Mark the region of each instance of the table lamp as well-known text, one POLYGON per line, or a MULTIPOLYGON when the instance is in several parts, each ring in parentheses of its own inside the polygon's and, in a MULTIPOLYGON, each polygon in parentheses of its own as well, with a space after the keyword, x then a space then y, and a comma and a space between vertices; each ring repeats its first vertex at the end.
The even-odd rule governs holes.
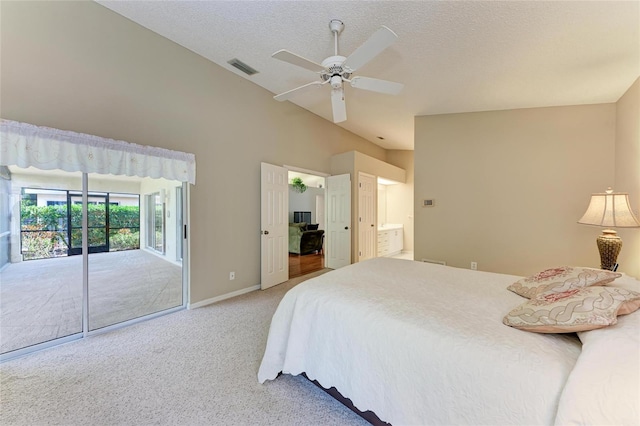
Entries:
POLYGON ((600 235, 597 239, 597 245, 599 250, 601 261, 601 269, 613 270, 617 267, 616 260, 622 246, 622 241, 613 228, 624 227, 640 227, 640 223, 631 209, 628 197, 628 193, 616 193, 609 187, 605 193, 596 193, 591 195, 591 199, 587 210, 577 223, 605 227, 600 235))

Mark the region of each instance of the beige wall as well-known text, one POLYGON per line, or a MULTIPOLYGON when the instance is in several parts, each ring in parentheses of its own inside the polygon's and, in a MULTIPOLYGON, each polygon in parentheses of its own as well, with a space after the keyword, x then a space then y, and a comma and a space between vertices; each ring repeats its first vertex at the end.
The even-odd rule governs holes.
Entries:
POLYGON ((398 223, 403 224, 404 230, 403 234, 405 251, 414 251, 414 214, 413 210, 414 200, 414 151, 396 150, 387 151, 387 161, 392 164, 406 170, 406 179, 404 184, 392 185, 387 186, 386 192, 387 202, 387 223, 398 223))
POLYGON ((191 191, 191 304, 255 285, 260 282, 260 161, 289 165, 329 173, 331 155, 355 149, 383 161, 387 155, 383 149, 290 103, 275 102, 269 92, 93 2, 1 2, 1 117, 13 120, 194 153, 197 161, 197 182, 191 191), (236 281, 228 281, 229 271, 236 271, 236 281))
POLYGON ((576 223, 587 207, 590 194, 604 189, 614 183, 615 122, 616 104, 556 107, 416 117, 415 127, 415 240, 416 259, 426 258, 446 261, 448 265, 469 268, 471 261, 476 261, 480 270, 521 275, 527 275, 548 267, 564 265, 600 266, 595 240, 601 229, 576 223), (423 198, 435 198, 435 207, 425 208, 418 206, 423 198))
MULTIPOLYGON (((628 192, 632 208, 639 219, 640 217, 640 79, 639 77, 616 104, 616 136, 615 159, 615 191, 628 192)), ((616 229, 623 241, 623 247, 618 259, 620 270, 634 277, 640 278, 640 229, 635 228, 631 229, 616 229)))

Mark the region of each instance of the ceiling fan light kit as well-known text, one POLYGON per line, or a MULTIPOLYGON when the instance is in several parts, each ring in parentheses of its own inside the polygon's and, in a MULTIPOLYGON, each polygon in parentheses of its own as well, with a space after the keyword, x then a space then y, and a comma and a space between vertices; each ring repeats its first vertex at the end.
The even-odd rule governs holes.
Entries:
POLYGON ((350 83, 353 88, 393 95, 397 94, 404 88, 403 84, 374 78, 358 76, 352 78, 352 74, 388 47, 397 39, 397 35, 387 27, 382 26, 348 57, 338 55, 338 37, 344 28, 344 22, 335 19, 330 21, 329 27, 334 35, 334 55, 326 58, 319 64, 283 49, 274 53, 272 57, 280 60, 318 73, 321 81, 315 81, 274 96, 277 101, 284 101, 311 89, 322 86, 328 83, 331 87, 331 99, 334 124, 347 120, 344 90, 344 82, 350 83))

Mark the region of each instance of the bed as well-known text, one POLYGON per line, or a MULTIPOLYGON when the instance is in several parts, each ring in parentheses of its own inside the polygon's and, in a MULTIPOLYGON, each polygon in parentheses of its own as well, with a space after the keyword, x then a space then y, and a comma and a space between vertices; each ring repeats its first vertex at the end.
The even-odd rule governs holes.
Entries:
MULTIPOLYGON (((640 424, 638 409, 640 398, 640 312, 620 316, 617 325, 582 333, 544 334, 519 330, 503 325, 503 316, 525 299, 505 289, 520 277, 389 258, 376 258, 327 273, 299 284, 285 295, 273 317, 265 352, 258 374, 259 383, 276 379, 279 374, 304 374, 325 388, 334 387, 360 411, 372 411, 382 421, 397 425, 415 424, 640 424)), ((640 291, 640 281, 624 276, 608 285, 640 291)))

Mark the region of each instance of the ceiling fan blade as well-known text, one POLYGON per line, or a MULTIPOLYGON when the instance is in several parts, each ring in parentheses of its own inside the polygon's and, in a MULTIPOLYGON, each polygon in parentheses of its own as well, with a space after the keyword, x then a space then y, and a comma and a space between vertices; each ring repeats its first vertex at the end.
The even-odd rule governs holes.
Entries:
POLYGON ((274 99, 278 101, 284 101, 289 99, 299 94, 307 91, 312 88, 322 86, 323 82, 315 81, 304 85, 274 96, 274 99))
POLYGON ((360 68, 392 44, 398 37, 394 32, 385 26, 382 26, 366 41, 351 54, 347 58, 343 63, 343 67, 347 68, 352 72, 360 68))
POLYGON ((288 51, 283 49, 276 52, 271 56, 274 58, 315 72, 320 72, 324 70, 324 67, 321 65, 288 51))
POLYGON ((404 85, 400 83, 384 80, 366 77, 356 76, 351 81, 351 86, 355 88, 393 95, 396 95, 403 89, 404 85))
POLYGON ((333 115, 333 122, 336 123, 346 121, 346 105, 344 97, 344 88, 338 89, 332 89, 331 96, 333 115))

